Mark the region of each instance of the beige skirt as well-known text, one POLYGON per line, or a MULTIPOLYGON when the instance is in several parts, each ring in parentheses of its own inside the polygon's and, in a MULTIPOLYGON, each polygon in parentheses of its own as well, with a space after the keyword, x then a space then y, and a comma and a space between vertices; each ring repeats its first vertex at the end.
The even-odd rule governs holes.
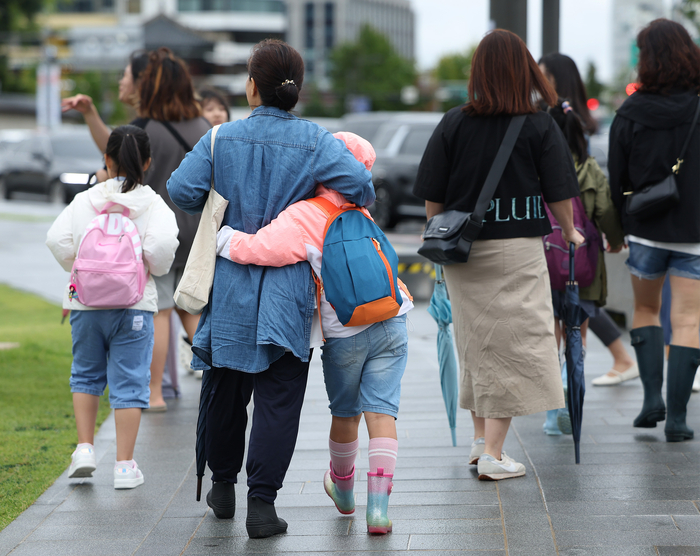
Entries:
POLYGON ((550 283, 541 237, 475 241, 467 263, 447 266, 444 270, 452 306, 456 345, 460 364, 460 407, 475 411, 477 417, 502 418, 524 415, 564 407, 563 391, 555 337, 550 283))

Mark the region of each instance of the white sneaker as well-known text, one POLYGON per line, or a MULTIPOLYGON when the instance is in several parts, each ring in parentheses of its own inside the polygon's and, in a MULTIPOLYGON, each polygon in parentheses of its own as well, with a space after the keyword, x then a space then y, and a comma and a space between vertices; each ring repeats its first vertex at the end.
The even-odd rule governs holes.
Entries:
POLYGON ((126 463, 116 463, 114 469, 114 489, 132 489, 144 483, 144 477, 141 471, 135 461, 131 460, 133 467, 126 463))
POLYGON ((475 439, 471 446, 471 449, 469 459, 469 464, 473 465, 477 464, 480 456, 484 453, 485 445, 485 440, 484 436, 479 438, 475 439))
POLYGON ((692 387, 692 392, 700 392, 700 372, 698 372, 699 368, 696 372, 692 387))
POLYGON ((71 463, 69 467, 69 478, 79 478, 92 477, 92 473, 96 468, 96 458, 94 448, 91 444, 84 443, 78 446, 71 456, 71 463))
POLYGON ((479 480, 491 480, 495 481, 499 480, 524 476, 526 472, 524 465, 515 461, 503 452, 501 455, 501 460, 496 460, 492 455, 484 454, 478 459, 478 476, 479 480))
POLYGON ((179 336, 178 349, 179 361, 181 366, 188 374, 192 374, 194 371, 191 366, 192 354, 191 346, 185 338, 184 336, 179 336))

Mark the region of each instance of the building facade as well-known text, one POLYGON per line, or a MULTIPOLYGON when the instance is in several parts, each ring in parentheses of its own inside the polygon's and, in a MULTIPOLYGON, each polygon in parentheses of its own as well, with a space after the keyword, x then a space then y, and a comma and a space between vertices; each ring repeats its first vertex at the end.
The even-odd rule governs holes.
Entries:
POLYGON ((633 78, 636 74, 635 70, 637 53, 636 46, 636 36, 642 28, 655 19, 669 16, 665 0, 614 0, 613 4, 612 25, 612 50, 613 72, 614 78, 623 80, 633 78))
POLYGON ((328 88, 328 62, 330 51, 339 44, 356 41, 362 25, 368 24, 388 37, 394 47, 401 56, 408 59, 414 59, 414 14, 408 0, 285 0, 287 11, 287 41, 303 55, 306 68, 306 80, 316 82, 322 90, 328 88))

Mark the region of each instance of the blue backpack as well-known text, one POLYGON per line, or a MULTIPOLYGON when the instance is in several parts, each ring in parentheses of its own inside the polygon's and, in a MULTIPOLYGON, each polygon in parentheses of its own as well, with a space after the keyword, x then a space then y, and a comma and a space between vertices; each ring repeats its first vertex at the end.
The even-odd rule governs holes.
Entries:
MULTIPOLYGON (((357 326, 379 322, 397 315, 402 303, 398 282, 398 258, 394 249, 380 228, 358 207, 350 204, 339 207, 325 198, 317 197, 306 200, 321 209, 328 217, 323 238, 323 251, 321 272, 326 299, 334 309, 340 322, 345 326, 357 326)), ((319 299, 320 290, 317 284, 319 299)))

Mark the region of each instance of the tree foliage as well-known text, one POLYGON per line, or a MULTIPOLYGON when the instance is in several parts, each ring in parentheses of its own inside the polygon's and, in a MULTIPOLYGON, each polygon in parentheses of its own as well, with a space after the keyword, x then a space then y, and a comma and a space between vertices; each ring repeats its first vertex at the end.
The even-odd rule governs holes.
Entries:
POLYGON ((477 46, 473 46, 463 53, 455 53, 446 55, 441 57, 433 73, 439 88, 441 99, 441 110, 446 111, 467 101, 467 86, 471 71, 472 59, 477 46))
POLYGON ((440 58, 434 71, 436 80, 441 81, 460 81, 458 80, 468 81, 471 70, 471 65, 476 46, 473 46, 464 53, 458 53, 446 55, 440 58))
POLYGON ((5 33, 9 32, 26 30, 33 26, 33 17, 43 8, 44 0, 0 0, 0 31, 5 33))
POLYGON ((679 3, 677 8, 682 15, 691 23, 696 27, 696 31, 700 32, 700 0, 681 0, 679 3))
MULTIPOLYGON (((20 37, 22 32, 35 31, 34 16, 43 8, 44 0, 0 0, 0 45, 10 43, 10 39, 15 33, 20 37)), ((7 55, 0 50, 0 90, 7 92, 14 92, 33 93, 35 88, 35 68, 25 68, 18 70, 13 70, 9 68, 7 55)))
POLYGON ((393 47, 387 37, 367 24, 361 28, 357 42, 338 45, 330 54, 331 67, 329 73, 333 90, 344 103, 351 96, 365 96, 371 101, 371 110, 398 110, 406 108, 401 101, 401 89, 405 86, 413 84, 416 79, 416 72, 413 61, 402 58, 393 47))
POLYGON ((596 66, 593 62, 589 62, 586 74, 585 85, 587 94, 589 98, 594 98, 599 99, 601 95, 604 91, 605 87, 597 78, 597 70, 596 66))

